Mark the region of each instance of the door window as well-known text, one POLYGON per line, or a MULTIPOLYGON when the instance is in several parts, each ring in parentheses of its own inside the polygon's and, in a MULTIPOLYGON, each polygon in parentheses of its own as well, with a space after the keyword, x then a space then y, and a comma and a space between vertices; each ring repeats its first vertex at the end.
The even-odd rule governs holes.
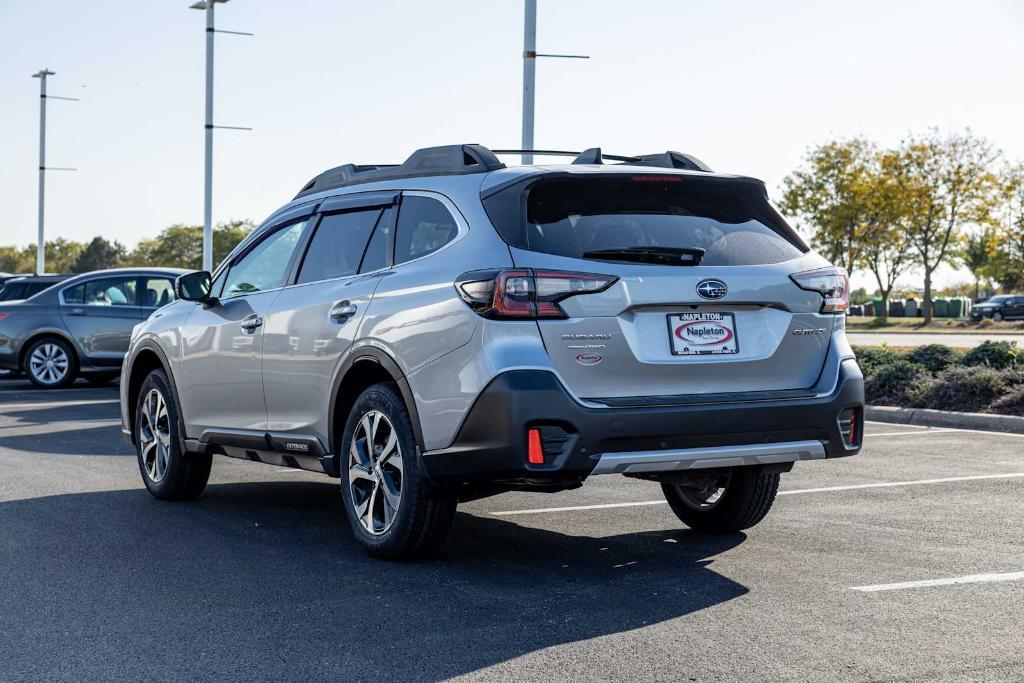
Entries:
POLYGON ((175 300, 174 287, 172 281, 166 278, 145 278, 143 281, 142 293, 143 297, 141 305, 145 307, 153 308, 165 306, 175 300))
POLYGON ((309 245, 298 276, 298 284, 313 282, 352 275, 357 273, 372 232, 381 214, 381 209, 373 209, 331 214, 323 216, 309 245))
POLYGON ((77 285, 64 290, 64 303, 69 304, 74 304, 96 306, 134 306, 138 305, 136 294, 136 277, 115 277, 92 280, 77 285))
POLYGON ((293 253, 308 219, 278 230, 261 241, 239 261, 231 266, 225 282, 222 297, 227 298, 277 288, 283 285, 293 253))
POLYGON ((405 196, 402 200, 397 224, 395 254, 395 264, 401 263, 425 256, 437 250, 454 239, 459 231, 452 215, 442 203, 432 198, 416 196, 405 196))

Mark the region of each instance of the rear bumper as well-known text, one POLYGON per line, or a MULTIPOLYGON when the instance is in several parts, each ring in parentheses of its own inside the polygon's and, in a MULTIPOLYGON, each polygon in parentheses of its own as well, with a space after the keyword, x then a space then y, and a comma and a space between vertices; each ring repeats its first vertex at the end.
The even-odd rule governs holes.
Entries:
POLYGON ((840 432, 839 413, 846 409, 863 409, 863 376, 853 359, 840 362, 834 391, 826 395, 794 399, 628 408, 600 408, 584 406, 571 397, 553 373, 541 370, 515 370, 496 376, 475 401, 450 448, 423 453, 422 462, 430 479, 438 485, 491 484, 510 486, 570 487, 597 473, 673 471, 847 456, 858 453, 863 431, 862 419, 857 421, 852 447, 846 445, 840 432), (538 426, 545 436, 545 465, 527 465, 527 430, 538 426))

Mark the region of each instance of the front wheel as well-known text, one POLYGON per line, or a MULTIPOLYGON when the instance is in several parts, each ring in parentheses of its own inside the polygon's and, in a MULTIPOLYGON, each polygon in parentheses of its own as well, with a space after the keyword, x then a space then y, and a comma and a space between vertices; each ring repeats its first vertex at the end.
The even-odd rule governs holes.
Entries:
POLYGON ((993 314, 992 318, 996 323, 1001 322, 1005 319, 1002 313, 997 311, 993 314))
POLYGON ((144 381, 137 399, 134 424, 139 468, 147 489, 156 498, 172 500, 185 500, 197 498, 206 487, 212 464, 212 456, 208 454, 185 454, 182 447, 179 418, 168 378, 162 370, 153 370, 144 381))
POLYGON ((356 401, 345 426, 340 454, 341 486, 345 512, 356 539, 370 554, 384 559, 407 560, 425 557, 436 551, 446 538, 455 515, 457 500, 452 493, 432 487, 421 470, 410 417, 400 396, 390 384, 377 384, 364 391, 356 401))
POLYGON ((695 531, 710 533, 729 533, 749 528, 760 522, 771 508, 777 494, 780 478, 779 473, 766 473, 755 467, 737 467, 711 477, 701 485, 663 483, 662 488, 670 507, 680 520, 695 531))

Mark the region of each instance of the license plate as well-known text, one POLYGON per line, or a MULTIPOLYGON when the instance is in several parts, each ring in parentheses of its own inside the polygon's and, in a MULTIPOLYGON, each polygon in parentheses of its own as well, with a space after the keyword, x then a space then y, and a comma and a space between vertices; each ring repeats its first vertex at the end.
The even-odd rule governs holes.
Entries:
POLYGON ((671 314, 667 316, 670 338, 671 350, 674 355, 729 355, 738 353, 739 348, 734 314, 730 312, 700 312, 694 313, 671 314))

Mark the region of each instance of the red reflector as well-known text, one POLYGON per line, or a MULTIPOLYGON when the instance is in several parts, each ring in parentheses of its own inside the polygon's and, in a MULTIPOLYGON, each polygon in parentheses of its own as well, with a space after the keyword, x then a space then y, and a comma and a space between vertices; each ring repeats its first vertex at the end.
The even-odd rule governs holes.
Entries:
POLYGON ((531 464, 544 464, 544 456, 540 430, 535 428, 528 430, 528 462, 531 464))
POLYGON ((5 313, 0 313, 0 322, 9 316, 9 313, 3 312, 5 313))

